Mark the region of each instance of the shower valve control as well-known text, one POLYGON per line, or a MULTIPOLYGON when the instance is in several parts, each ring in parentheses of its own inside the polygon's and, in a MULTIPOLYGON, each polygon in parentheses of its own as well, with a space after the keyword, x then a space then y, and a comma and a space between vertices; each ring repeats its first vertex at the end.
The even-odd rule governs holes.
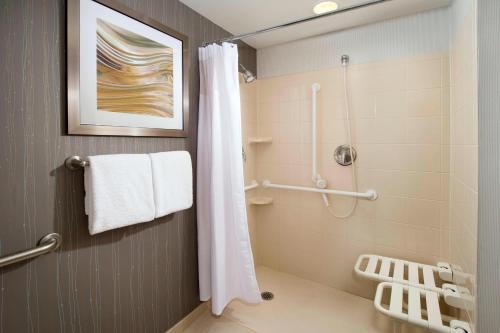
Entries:
POLYGON ((355 148, 349 145, 341 145, 336 148, 334 152, 334 158, 337 163, 342 166, 348 166, 352 164, 353 160, 356 161, 357 157, 357 152, 355 148), (352 151, 352 155, 351 157, 351 153, 352 151))

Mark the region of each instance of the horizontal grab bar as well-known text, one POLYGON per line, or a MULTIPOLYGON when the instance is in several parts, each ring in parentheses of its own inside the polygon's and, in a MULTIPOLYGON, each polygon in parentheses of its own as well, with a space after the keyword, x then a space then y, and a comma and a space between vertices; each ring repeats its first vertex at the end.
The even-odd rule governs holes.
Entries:
POLYGON ((276 188, 288 190, 293 190, 319 193, 330 194, 353 197, 370 200, 376 200, 378 196, 376 190, 368 190, 365 192, 356 192, 344 191, 329 189, 324 189, 308 187, 301 186, 285 185, 273 184, 268 180, 264 180, 261 185, 265 188, 276 188))
POLYGON ((0 257, 0 267, 2 267, 22 261, 30 259, 53 251, 60 247, 61 241, 61 236, 56 233, 50 233, 41 238, 38 243, 36 247, 26 250, 18 252, 8 255, 0 257))
POLYGON ((252 180, 251 184, 245 187, 245 191, 246 191, 257 188, 259 185, 259 184, 256 180, 252 180))

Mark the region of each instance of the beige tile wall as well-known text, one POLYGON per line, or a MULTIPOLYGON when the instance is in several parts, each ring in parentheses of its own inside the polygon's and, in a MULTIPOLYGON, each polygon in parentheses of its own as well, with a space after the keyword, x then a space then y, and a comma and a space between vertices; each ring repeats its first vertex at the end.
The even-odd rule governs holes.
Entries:
MULTIPOLYGON (((363 296, 372 297, 373 285, 353 276, 353 266, 357 257, 363 253, 374 253, 430 263, 449 258, 448 196, 449 192, 449 54, 426 54, 409 58, 350 66, 348 75, 353 123, 353 140, 359 155, 356 169, 360 191, 375 189, 380 194, 376 202, 360 201, 354 215, 347 219, 334 218, 325 207, 319 194, 311 193, 259 189, 259 194, 275 198, 273 205, 253 207, 257 215, 256 239, 260 264, 363 296)), ((276 183, 310 186, 311 162, 311 84, 317 82, 322 86, 318 96, 318 139, 319 173, 329 181, 329 188, 352 189, 351 169, 336 164, 333 159, 333 152, 336 146, 346 143, 346 124, 341 71, 339 67, 326 70, 259 80, 257 84, 257 114, 243 124, 250 124, 247 131, 254 132, 256 123, 258 135, 273 137, 273 144, 258 145, 255 160, 255 173, 259 181, 269 179, 276 183)), ((352 205, 352 199, 329 197, 336 214, 344 214, 352 205)))
MULTIPOLYGON (((450 217, 452 261, 460 265, 471 278, 468 284, 469 289, 474 293, 476 288, 475 282, 477 246, 477 238, 478 180, 478 119, 477 96, 477 74, 476 21, 475 6, 471 0, 472 5, 462 24, 457 28, 451 50, 451 110, 450 114, 451 132, 450 185, 450 217)), ((464 313, 465 318, 474 324, 474 313, 472 311, 464 313)))
MULTIPOLYGON (((256 164, 256 148, 248 144, 248 137, 256 136, 257 128, 257 83, 246 84, 240 77, 240 97, 241 103, 242 125, 243 148, 246 156, 246 160, 244 163, 244 168, 245 184, 249 185, 252 180, 256 179, 255 162, 256 164)), ((259 261, 257 246, 258 243, 256 238, 257 234, 256 212, 249 203, 249 199, 256 195, 256 191, 251 190, 246 192, 247 200, 247 210, 249 231, 254 259, 255 264, 258 265, 259 261)))

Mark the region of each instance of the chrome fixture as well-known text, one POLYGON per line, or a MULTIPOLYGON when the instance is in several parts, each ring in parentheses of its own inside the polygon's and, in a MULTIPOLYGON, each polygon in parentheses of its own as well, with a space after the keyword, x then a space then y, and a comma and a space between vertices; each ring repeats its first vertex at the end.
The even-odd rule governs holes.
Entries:
POLYGON ((347 55, 342 55, 341 58, 341 65, 343 66, 347 66, 349 63, 349 56, 347 55))
POLYGON ((349 145, 341 145, 336 148, 334 152, 334 158, 336 162, 340 165, 344 166, 348 166, 352 164, 353 159, 355 161, 357 157, 357 153, 355 149, 349 145), (352 150, 353 157, 352 159, 351 156, 351 148, 352 150))
POLYGON ((81 157, 77 155, 69 157, 65 160, 65 165, 69 170, 73 171, 84 168, 85 167, 90 165, 89 161, 85 160, 81 157))
POLYGON ((250 83, 256 80, 256 76, 250 71, 241 64, 238 66, 240 66, 242 70, 241 72, 243 76, 245 83, 250 83))
POLYGON ((38 243, 36 247, 26 250, 18 252, 8 255, 0 257, 0 267, 2 267, 22 261, 24 261, 56 250, 60 246, 61 242, 61 236, 56 233, 50 233, 41 238, 38 243))
POLYGON ((247 33, 242 34, 209 42, 203 43, 203 47, 213 43, 219 43, 230 42, 242 39, 248 37, 263 33, 269 32, 283 28, 311 21, 318 19, 343 13, 362 8, 387 2, 393 0, 376 0, 374 1, 369 1, 359 4, 324 13, 324 14, 310 16, 305 18, 289 22, 275 26, 259 30, 253 32, 247 33))

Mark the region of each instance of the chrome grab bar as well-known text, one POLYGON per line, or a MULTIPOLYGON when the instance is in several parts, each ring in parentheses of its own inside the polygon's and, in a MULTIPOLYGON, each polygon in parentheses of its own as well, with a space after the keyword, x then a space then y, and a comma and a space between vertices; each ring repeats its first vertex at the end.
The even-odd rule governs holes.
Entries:
POLYGON ((27 250, 21 251, 8 255, 0 257, 0 267, 2 267, 15 263, 33 258, 53 251, 57 249, 61 244, 61 236, 56 233, 50 233, 41 238, 38 243, 36 247, 27 250))

